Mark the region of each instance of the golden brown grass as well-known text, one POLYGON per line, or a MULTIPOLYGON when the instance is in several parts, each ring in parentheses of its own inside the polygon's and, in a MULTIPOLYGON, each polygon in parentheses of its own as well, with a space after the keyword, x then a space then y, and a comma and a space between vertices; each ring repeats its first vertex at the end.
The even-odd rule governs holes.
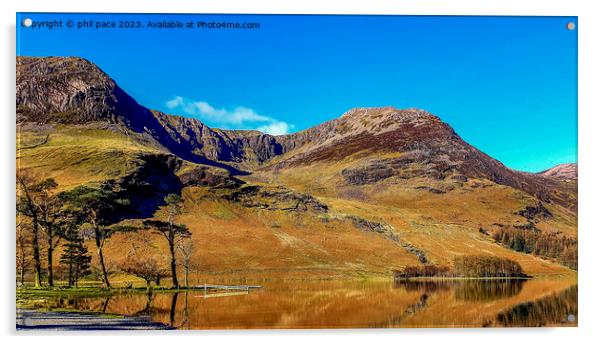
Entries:
MULTIPOLYGON (((403 243, 408 243, 424 251, 433 264, 450 264, 453 257, 465 254, 490 254, 518 261, 528 275, 574 275, 572 271, 551 261, 512 251, 497 244, 489 237, 479 232, 479 228, 494 229, 496 223, 508 224, 525 223, 525 219, 514 213, 537 200, 520 191, 483 180, 470 180, 461 187, 449 180, 435 181, 424 178, 402 179, 391 178, 376 184, 358 187, 344 185, 340 170, 374 157, 357 155, 335 163, 322 163, 282 170, 277 173, 264 171, 245 177, 248 182, 267 185, 282 185, 300 192, 310 193, 330 207, 328 214, 265 210, 245 207, 222 199, 203 187, 190 187, 183 189, 184 212, 177 220, 190 227, 196 249, 192 263, 200 274, 226 276, 261 276, 340 277, 390 276, 391 269, 417 264, 417 257, 403 249, 399 244, 378 234, 360 230, 344 217, 351 215, 391 225, 403 243), (417 190, 415 186, 427 186, 443 189, 452 185, 454 189, 443 194, 433 194, 425 190, 417 190)), ((85 183, 96 182, 126 174, 137 154, 157 151, 119 133, 104 130, 58 127, 51 132, 48 143, 34 148, 26 148, 40 141, 45 133, 19 132, 18 167, 33 170, 42 175, 55 178, 62 189, 85 183)), ((577 214, 558 206, 546 205, 555 217, 549 220, 542 220, 537 225, 542 231, 557 231, 577 236, 577 214)), ((127 250, 128 240, 122 236, 117 236, 109 241, 106 248, 108 264, 116 266, 127 250)), ((161 248, 165 248, 161 238, 152 236, 152 240, 161 248)))

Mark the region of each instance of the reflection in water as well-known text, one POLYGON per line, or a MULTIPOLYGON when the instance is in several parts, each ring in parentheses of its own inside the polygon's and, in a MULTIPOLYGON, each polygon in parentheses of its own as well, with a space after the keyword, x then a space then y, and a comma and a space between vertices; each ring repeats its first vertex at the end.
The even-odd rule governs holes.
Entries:
POLYGON ((577 288, 572 279, 559 280, 531 280, 527 281, 507 280, 403 281, 392 285, 388 282, 364 282, 346 280, 266 282, 263 288, 244 295, 210 298, 204 298, 202 292, 117 294, 109 298, 58 298, 46 300, 45 309, 62 308, 97 311, 115 314, 148 316, 149 320, 156 321, 181 329, 238 328, 317 328, 392 327, 469 327, 492 326, 551 326, 557 324, 573 327, 577 323, 565 323, 569 314, 577 315, 577 288))
POLYGON ((394 288, 403 288, 409 292, 415 292, 417 291, 425 293, 430 293, 438 291, 445 291, 449 290, 453 286, 454 282, 450 280, 394 280, 394 288))
POLYGON ((504 326, 527 327, 545 326, 550 323, 555 324, 563 324, 577 321, 577 286, 573 286, 557 295, 550 296, 534 301, 519 304, 507 311, 498 314, 497 321, 504 326))
POLYGON ((179 293, 173 293, 172 298, 170 310, 170 321, 169 325, 173 327, 175 322, 175 317, 177 302, 178 297, 179 293))
POLYGON ((525 280, 519 279, 500 279, 498 280, 398 280, 393 283, 395 288, 403 288, 409 292, 415 292, 417 291, 428 294, 438 292, 449 291, 453 289, 456 300, 479 302, 477 301, 487 301, 516 296, 522 289, 525 280))
POLYGON ((188 292, 184 292, 185 295, 184 304, 183 318, 181 327, 186 328, 188 328, 190 323, 189 322, 189 315, 188 302, 189 294, 188 292))
POLYGON ((106 296, 104 299, 104 302, 102 304, 101 309, 100 311, 104 313, 105 313, 108 306, 109 302, 111 298, 110 296, 106 296))
POLYGON ((407 318, 415 314, 428 306, 429 295, 425 294, 422 294, 417 302, 408 306, 400 315, 395 315, 383 322, 375 324, 370 327, 379 328, 403 327, 404 321, 407 318))
POLYGON ((455 296, 458 300, 478 302, 481 301, 488 301, 512 297, 518 295, 522 289, 525 280, 510 279, 508 280, 470 280, 460 284, 455 290, 455 296))
POLYGON ((138 311, 133 314, 139 316, 142 315, 151 315, 152 313, 152 305, 154 297, 155 294, 151 292, 145 294, 146 300, 146 302, 144 308, 143 308, 138 311))

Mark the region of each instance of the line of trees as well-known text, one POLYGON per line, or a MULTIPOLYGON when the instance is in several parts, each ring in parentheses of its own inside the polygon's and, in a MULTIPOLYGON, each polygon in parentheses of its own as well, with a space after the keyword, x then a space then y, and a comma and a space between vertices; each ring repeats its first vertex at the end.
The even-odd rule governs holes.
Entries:
POLYGON ((440 266, 432 264, 427 264, 423 265, 411 265, 407 266, 401 271, 395 271, 396 278, 403 278, 426 277, 447 277, 451 276, 451 272, 450 267, 446 266, 440 266))
POLYGON ((530 253, 543 257, 557 259, 559 263, 576 270, 578 269, 578 242, 576 238, 569 237, 558 233, 544 233, 537 229, 529 230, 513 228, 500 228, 492 236, 495 241, 509 248, 519 252, 530 253))
POLYGON ((527 277, 519 263, 511 259, 486 255, 468 255, 457 257, 453 260, 454 270, 455 274, 466 277, 527 277))
POLYGON ((519 263, 510 259, 486 255, 467 255, 454 258, 452 267, 431 264, 421 265, 411 265, 407 266, 402 270, 393 270, 394 279, 403 279, 419 277, 477 277, 481 278, 494 277, 527 277, 519 263))
POLYGON ((167 220, 143 220, 142 226, 122 225, 117 215, 128 208, 129 200, 122 197, 119 188, 113 182, 106 182, 97 187, 79 186, 69 191, 57 192, 58 184, 51 178, 40 180, 29 172, 20 170, 17 174, 17 212, 18 216, 17 235, 17 264, 19 284, 23 286, 27 271, 32 268, 34 287, 41 287, 43 275, 47 277, 47 287, 55 286, 54 265, 55 251, 63 241, 62 253, 59 260, 68 272, 67 285, 77 287, 79 279, 92 274, 91 259, 85 241, 90 239, 95 247, 98 264, 99 276, 105 289, 112 288, 109 278, 110 273, 105 256, 105 245, 115 234, 148 230, 165 238, 168 244, 170 261, 168 273, 151 261, 145 262, 143 257, 137 262, 122 267, 122 271, 146 279, 147 274, 138 271, 153 269, 153 278, 158 284, 161 277, 171 276, 174 289, 180 287, 177 275, 177 253, 182 254, 186 286, 188 286, 188 276, 192 251, 191 233, 186 226, 175 222, 175 216, 181 213, 182 201, 180 196, 173 194, 168 195, 165 199, 167 206, 167 220), (46 256, 46 270, 43 269, 42 259, 44 252, 46 256))

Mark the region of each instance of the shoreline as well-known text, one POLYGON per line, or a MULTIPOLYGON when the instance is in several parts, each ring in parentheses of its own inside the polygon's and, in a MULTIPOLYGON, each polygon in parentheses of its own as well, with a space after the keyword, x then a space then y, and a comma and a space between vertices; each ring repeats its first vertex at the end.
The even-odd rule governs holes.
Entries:
POLYGON ((405 281, 420 281, 418 280, 427 281, 447 281, 470 280, 478 280, 482 281, 493 280, 497 281, 504 280, 531 280, 536 278, 532 276, 522 277, 445 277, 427 276, 419 277, 404 277, 394 278, 394 282, 405 281))
POLYGON ((52 310, 46 310, 23 308, 17 307, 16 316, 16 331, 22 331, 53 330, 70 331, 123 330, 171 330, 175 328, 159 322, 152 321, 149 316, 126 316, 108 313, 84 311, 52 310))

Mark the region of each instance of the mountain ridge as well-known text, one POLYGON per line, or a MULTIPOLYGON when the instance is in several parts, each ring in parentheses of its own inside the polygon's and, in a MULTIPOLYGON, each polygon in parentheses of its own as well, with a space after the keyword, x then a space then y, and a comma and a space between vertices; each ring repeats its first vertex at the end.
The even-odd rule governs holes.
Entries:
POLYGON ((391 107, 365 108, 352 108, 337 118, 292 134, 274 136, 255 131, 213 129, 196 119, 172 115, 149 109, 139 104, 116 84, 108 75, 90 61, 75 57, 51 57, 45 58, 17 57, 17 123, 32 122, 43 124, 84 124, 92 122, 106 122, 120 130, 133 133, 140 140, 189 161, 223 168, 235 175, 248 174, 255 170, 276 170, 315 163, 320 161, 337 160, 360 153, 365 155, 384 153, 404 154, 404 159, 379 162, 386 169, 398 169, 400 165, 421 164, 428 167, 423 171, 437 179, 456 173, 474 178, 483 178, 524 191, 544 201, 553 201, 573 209, 577 207, 574 201, 566 201, 570 188, 557 178, 547 178, 541 173, 535 174, 513 170, 467 143, 447 124, 438 117, 426 111, 413 108, 401 110, 391 107))
POLYGON ((577 180, 578 176, 578 167, 577 163, 561 163, 563 164, 558 164, 550 168, 543 171, 536 173, 539 175, 555 179, 572 181, 577 180))

